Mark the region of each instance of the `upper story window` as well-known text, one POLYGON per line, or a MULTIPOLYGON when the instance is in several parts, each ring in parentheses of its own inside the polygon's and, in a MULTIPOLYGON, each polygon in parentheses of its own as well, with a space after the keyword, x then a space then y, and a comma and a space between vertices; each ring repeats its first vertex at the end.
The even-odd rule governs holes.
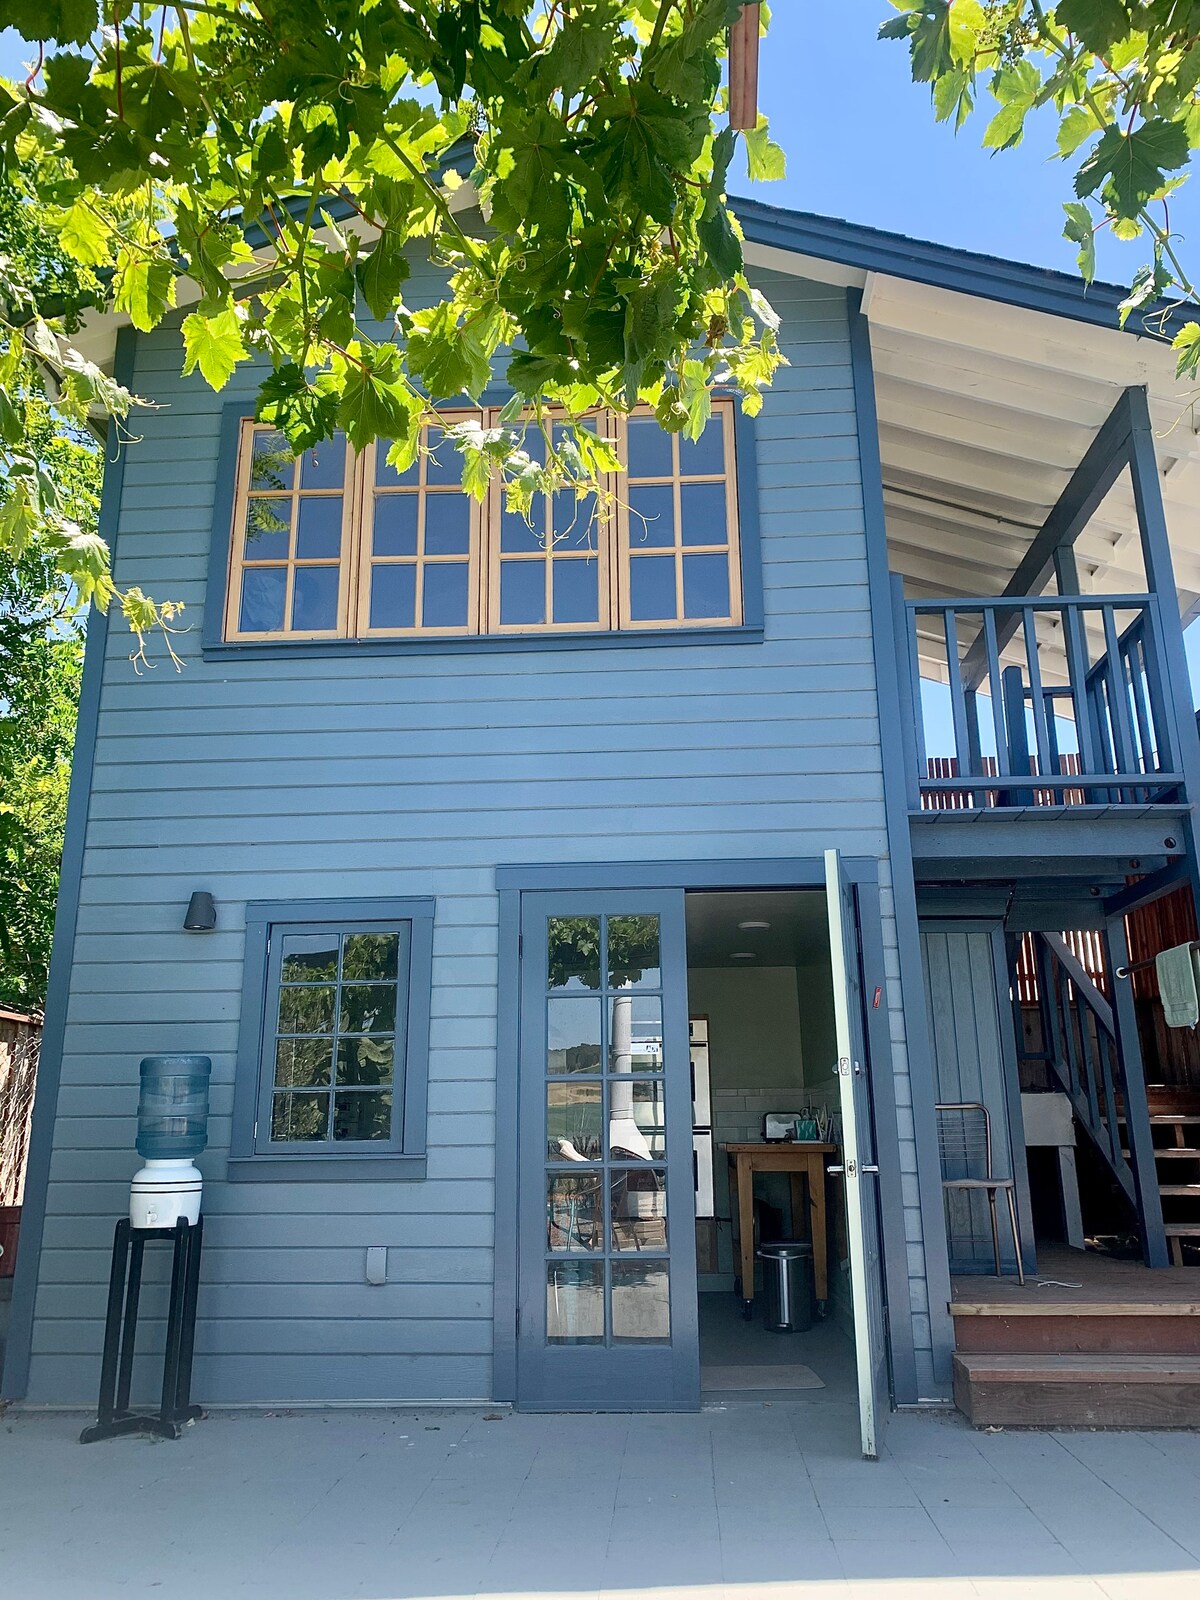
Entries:
MULTIPOLYGON (((224 637, 239 642, 603 631, 739 625, 743 614, 732 402, 720 400, 699 440, 692 442, 664 432, 649 413, 623 418, 602 414, 593 421, 615 439, 626 472, 608 484, 616 512, 600 517, 594 497, 559 492, 536 501, 529 520, 508 511, 498 484, 482 505, 461 491, 459 454, 438 427, 426 428, 418 460, 402 475, 387 465, 388 440, 355 453, 342 435, 294 459, 281 433, 248 420, 241 425, 224 637)), ((446 426, 481 413, 445 413, 446 426)), ((542 442, 532 428, 525 445, 532 455, 542 442)))

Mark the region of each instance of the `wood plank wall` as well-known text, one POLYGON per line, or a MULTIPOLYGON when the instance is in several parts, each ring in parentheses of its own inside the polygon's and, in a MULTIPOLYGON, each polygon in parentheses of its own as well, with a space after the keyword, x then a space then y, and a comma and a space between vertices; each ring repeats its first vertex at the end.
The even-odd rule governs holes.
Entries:
MULTIPOLYGON (((322 659, 203 658, 200 644, 221 409, 231 396, 252 403, 253 385, 240 373, 221 397, 180 374, 178 334, 166 328, 140 340, 133 389, 166 404, 135 419, 116 546, 117 581, 186 603, 180 675, 165 662, 137 677, 118 623, 109 635, 35 1327, 30 1396, 37 1400, 95 1400, 110 1237, 133 1171, 138 1059, 149 1051, 200 1050, 213 1057, 211 1145, 203 1157, 208 1225, 194 1388, 206 1401, 488 1397, 491 1388, 498 908, 493 875, 497 863, 816 856, 831 845, 850 855, 885 858, 886 839, 861 486, 844 291, 766 272, 758 283, 780 313, 787 360, 756 424, 767 639, 760 644, 357 656, 353 649, 322 659), (427 1180, 417 1183, 225 1183, 247 899, 384 895, 436 895, 427 1180), (218 931, 200 938, 180 931, 189 893, 200 886, 217 897, 218 931), (388 1284, 364 1283, 364 1249, 388 1245, 388 1284)), ((890 892, 884 859, 884 927, 915 1329, 923 1385, 932 1374, 916 1162, 890 892)), ((432 297, 433 280, 416 269, 405 294, 412 306, 432 297)))

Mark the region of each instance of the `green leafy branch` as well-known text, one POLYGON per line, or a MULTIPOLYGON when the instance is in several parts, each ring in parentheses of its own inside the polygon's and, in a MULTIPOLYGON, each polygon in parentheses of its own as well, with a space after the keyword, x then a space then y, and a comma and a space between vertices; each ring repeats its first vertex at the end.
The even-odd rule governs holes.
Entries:
MULTIPOLYGON (((80 364, 64 342, 72 320, 92 307, 121 314, 144 333, 179 315, 182 369, 220 391, 247 362, 261 369, 257 415, 282 430, 297 453, 343 430, 356 447, 386 437, 393 466, 407 467, 447 406, 476 405, 499 371, 514 392, 512 414, 499 429, 455 430, 466 489, 479 496, 498 477, 512 506, 527 511, 536 492, 596 490, 618 467, 586 421, 596 411, 652 406, 664 427, 697 436, 720 390, 754 413, 782 360, 773 311, 746 280, 741 233, 724 197, 738 135, 724 125, 726 41, 742 0, 475 0, 251 5, 242 0, 181 0, 164 8, 125 0, 10 0, 8 21, 42 48, 26 82, 0 85, 0 145, 26 211, 82 279, 50 310, 36 308, 36 272, 22 268, 0 292, 26 308, 7 323, 11 348, 41 340, 49 369, 66 368, 67 415, 123 419, 138 400, 80 364), (524 449, 524 428, 542 431, 540 451, 524 449), (414 271, 421 285, 410 305, 404 293, 414 271)), ((52 488, 28 461, 7 475, 0 543, 42 538, 75 565, 97 604, 116 597, 106 555, 55 530, 52 488)), ((784 159, 763 118, 744 140, 752 179, 781 178, 784 159)), ((175 614, 130 591, 121 604, 135 632, 166 628, 175 614)))
MULTIPOLYGON (((1057 117, 1057 157, 1074 166, 1074 197, 1064 204, 1064 236, 1077 246, 1079 270, 1089 283, 1095 277, 1097 233, 1108 228, 1120 241, 1149 240, 1151 258, 1136 271, 1120 311, 1122 324, 1136 311, 1152 331, 1167 331, 1179 302, 1196 299, 1195 275, 1187 268, 1170 216, 1170 199, 1187 177, 1193 150, 1200 146, 1200 5, 1172 0, 1060 0, 1054 8, 1027 0, 891 0, 899 15, 883 23, 879 36, 908 43, 914 80, 930 84, 936 118, 961 127, 975 107, 981 77, 998 105, 983 133, 984 147, 999 151, 1021 144, 1030 115, 1044 110, 1057 117)), ((1200 371, 1200 324, 1190 322, 1173 337, 1180 376, 1200 371)))

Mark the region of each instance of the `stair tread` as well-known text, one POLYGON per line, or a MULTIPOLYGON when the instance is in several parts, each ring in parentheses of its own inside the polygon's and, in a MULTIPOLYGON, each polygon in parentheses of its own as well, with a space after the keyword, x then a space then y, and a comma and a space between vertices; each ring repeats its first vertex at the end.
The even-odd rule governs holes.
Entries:
POLYGON ((1185 1184, 1176 1183, 1172 1184, 1159 1184, 1159 1193, 1167 1196, 1191 1196, 1200 1197, 1200 1183, 1193 1183, 1185 1184))
POLYGON ((1200 1356, 1171 1356, 1091 1354, 1000 1354, 955 1352, 954 1363, 973 1381, 985 1380, 1066 1383, 1090 1382, 1137 1383, 1162 1383, 1176 1381, 1200 1383, 1200 1356))
POLYGON ((1164 1224, 1166 1234, 1183 1237, 1194 1236, 1200 1236, 1200 1224, 1185 1224, 1168 1222, 1164 1224))

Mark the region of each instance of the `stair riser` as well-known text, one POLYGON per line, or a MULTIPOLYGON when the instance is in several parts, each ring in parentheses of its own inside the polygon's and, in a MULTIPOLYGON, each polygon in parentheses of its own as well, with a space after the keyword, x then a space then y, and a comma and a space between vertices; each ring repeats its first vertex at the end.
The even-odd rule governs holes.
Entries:
POLYGON ((954 1383, 955 1403, 975 1427, 995 1426, 1036 1428, 1065 1427, 1200 1429, 1200 1384, 1167 1383, 1117 1384, 981 1380, 973 1382, 956 1369, 954 1383))
POLYGON ((984 1316, 955 1317, 955 1349, 967 1353, 1016 1354, 1059 1354, 1088 1353, 1166 1355, 1200 1355, 1200 1316, 1136 1316, 1090 1317, 984 1316))

